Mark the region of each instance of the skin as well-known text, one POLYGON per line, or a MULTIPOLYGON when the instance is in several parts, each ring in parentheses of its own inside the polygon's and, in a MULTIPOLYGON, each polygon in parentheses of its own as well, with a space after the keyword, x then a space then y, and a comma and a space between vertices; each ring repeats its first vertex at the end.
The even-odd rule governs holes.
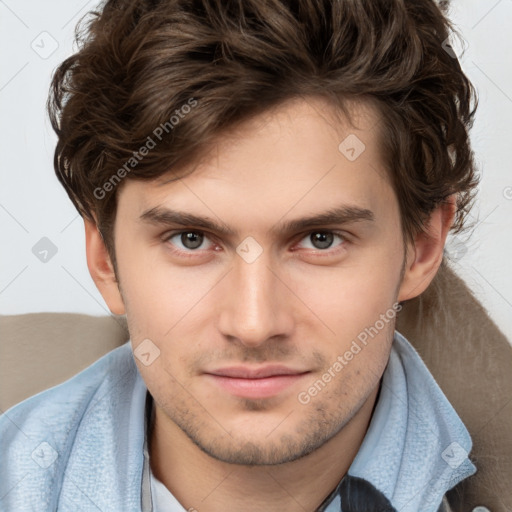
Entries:
POLYGON ((441 264, 444 243, 455 212, 454 198, 433 211, 426 231, 404 250, 397 199, 384 169, 378 147, 378 113, 367 103, 353 103, 357 129, 333 114, 332 107, 321 98, 291 100, 219 137, 216 145, 189 176, 171 182, 171 173, 151 182, 127 180, 120 189, 114 235, 117 264, 117 277, 95 223, 86 221, 87 258, 90 272, 112 313, 127 315, 133 350, 146 338, 159 348, 160 354, 148 367, 134 358, 156 405, 155 425, 150 440, 151 469, 186 509, 210 512, 223 510, 266 511, 313 511, 340 481, 356 455, 368 427, 394 335, 393 319, 305 405, 298 400, 298 394, 309 389, 350 347, 353 340, 397 303, 423 293, 441 264), (205 372, 236 365, 256 367, 275 362, 307 373, 273 397, 255 399, 236 396, 217 385, 205 372), (278 233, 270 230, 283 222, 317 214, 344 204, 372 210, 374 219, 316 226, 300 231, 278 233), (142 214, 156 207, 183 211, 224 223, 235 232, 234 236, 206 231, 193 224, 185 226, 156 224, 141 219, 142 214), (355 161, 349 161, 337 148, 349 134, 355 134, 367 147, 355 161), (263 252, 250 264, 235 251, 248 236, 256 240, 263 252), (196 245, 184 245, 180 233, 188 230, 199 236, 196 245), (338 232, 323 245, 315 240, 315 233, 338 232))

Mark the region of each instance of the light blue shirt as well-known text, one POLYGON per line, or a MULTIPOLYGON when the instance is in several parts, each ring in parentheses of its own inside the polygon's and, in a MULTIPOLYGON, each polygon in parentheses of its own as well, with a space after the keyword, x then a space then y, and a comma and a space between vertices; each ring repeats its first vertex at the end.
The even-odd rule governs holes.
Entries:
MULTIPOLYGON (((147 389, 135 365, 129 341, 66 382, 36 395, 13 407, 0 417, 0 510, 12 512, 33 510, 135 512, 141 512, 143 487, 149 492, 154 512, 185 511, 169 491, 159 482, 144 481, 145 417, 147 389)), ((462 480, 475 473, 476 469, 467 457, 472 445, 469 433, 415 350, 401 334, 395 331, 390 358, 383 376, 381 392, 367 432, 359 451, 348 471, 348 477, 358 477, 370 483, 400 512, 436 512, 445 493, 462 480)), ((341 493, 335 493, 325 512, 340 512, 342 505, 341 493)))

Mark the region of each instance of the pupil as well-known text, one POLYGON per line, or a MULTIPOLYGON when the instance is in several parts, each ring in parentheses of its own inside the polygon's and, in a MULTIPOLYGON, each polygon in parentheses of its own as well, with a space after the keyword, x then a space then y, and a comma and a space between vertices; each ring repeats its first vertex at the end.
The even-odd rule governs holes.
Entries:
POLYGON ((312 242, 314 246, 320 249, 324 249, 329 247, 333 241, 333 234, 331 233, 317 232, 310 236, 312 242))
POLYGON ((203 235, 193 232, 185 232, 187 233, 182 233, 181 237, 181 241, 186 248, 193 249, 199 247, 202 243, 203 239, 203 235))

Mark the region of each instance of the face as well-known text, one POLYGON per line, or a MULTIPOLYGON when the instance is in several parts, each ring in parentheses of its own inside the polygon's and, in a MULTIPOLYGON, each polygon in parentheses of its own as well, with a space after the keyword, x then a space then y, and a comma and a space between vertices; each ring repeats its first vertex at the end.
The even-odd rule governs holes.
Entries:
POLYGON ((398 203, 381 162, 377 141, 377 114, 369 105, 352 104, 357 129, 332 114, 332 106, 319 99, 293 100, 222 135, 212 151, 191 174, 175 181, 170 173, 152 182, 127 181, 120 192, 114 233, 118 278, 134 351, 143 341, 156 358, 148 366, 135 357, 141 375, 155 401, 159 421, 180 430, 206 453, 219 460, 241 464, 275 464, 295 460, 315 450, 335 436, 354 417, 378 384, 389 356, 404 258, 398 203))

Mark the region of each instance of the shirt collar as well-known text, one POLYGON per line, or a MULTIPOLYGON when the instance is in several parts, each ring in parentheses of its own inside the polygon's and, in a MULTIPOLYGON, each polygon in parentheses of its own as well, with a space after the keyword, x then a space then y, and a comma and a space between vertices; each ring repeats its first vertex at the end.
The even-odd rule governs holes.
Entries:
MULTIPOLYGON (((438 385, 418 353, 403 335, 395 331, 390 357, 382 378, 380 395, 363 442, 347 473, 347 477, 368 484, 392 505, 393 509, 403 512, 437 511, 446 492, 463 480, 476 472, 476 468, 468 458, 472 445, 472 440, 462 421, 438 385)), ((343 479, 330 497, 331 501, 325 512, 340 512, 343 501, 343 479)))

